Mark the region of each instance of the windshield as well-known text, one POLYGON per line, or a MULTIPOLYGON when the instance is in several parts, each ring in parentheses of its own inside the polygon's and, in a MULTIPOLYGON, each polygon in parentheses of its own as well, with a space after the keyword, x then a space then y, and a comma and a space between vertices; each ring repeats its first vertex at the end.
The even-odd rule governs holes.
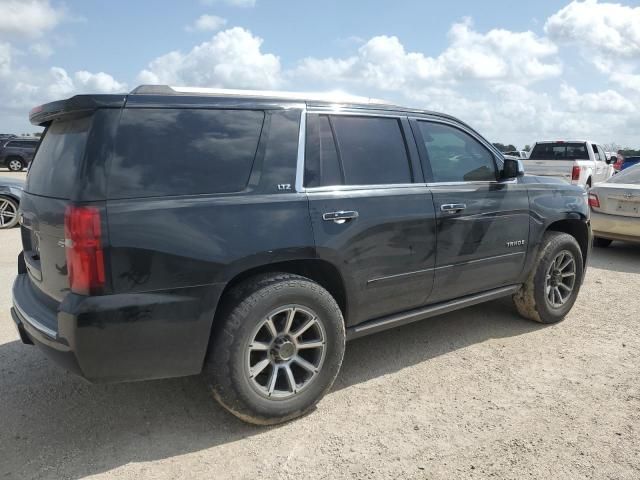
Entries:
POLYGON ((535 145, 529 157, 530 160, 589 160, 589 157, 585 143, 570 143, 558 142, 556 143, 541 143, 535 145))
POLYGON ((612 177, 608 181, 609 183, 626 184, 635 184, 640 185, 640 165, 636 165, 620 172, 612 177))

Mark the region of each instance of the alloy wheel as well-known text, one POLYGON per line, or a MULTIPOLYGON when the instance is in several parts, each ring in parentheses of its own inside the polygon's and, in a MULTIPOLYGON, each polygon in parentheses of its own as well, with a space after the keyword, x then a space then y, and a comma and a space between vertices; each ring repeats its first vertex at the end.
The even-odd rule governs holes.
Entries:
POLYGON ((252 386, 262 396, 273 399, 285 399, 290 398, 309 386, 317 377, 324 361, 326 350, 326 333, 322 322, 313 311, 300 305, 288 305, 271 312, 254 330, 246 349, 246 371, 252 386))
POLYGON ((576 279, 576 263, 573 255, 569 250, 564 250, 558 253, 547 270, 545 280, 545 296, 550 305, 554 308, 560 308, 569 300, 574 290, 576 279))

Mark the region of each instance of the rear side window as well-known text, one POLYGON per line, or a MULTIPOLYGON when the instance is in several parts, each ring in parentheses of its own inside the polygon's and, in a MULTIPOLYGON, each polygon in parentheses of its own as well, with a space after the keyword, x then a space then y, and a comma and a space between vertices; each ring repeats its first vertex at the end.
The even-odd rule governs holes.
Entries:
POLYGON ((309 118, 305 182, 305 186, 350 185, 379 185, 412 183, 412 174, 404 138, 399 120, 394 118, 349 116, 337 115, 320 115, 309 118))
POLYGON ((589 157, 585 143, 569 143, 559 142, 557 143, 541 143, 535 145, 529 157, 529 160, 589 160, 589 157))
POLYGON ((126 198, 194 194, 235 192, 243 190, 247 184, 256 152, 264 119, 263 111, 235 110, 170 109, 131 109, 123 111, 117 135, 116 152, 110 168, 109 198, 126 198))
POLYGON ((431 168, 434 182, 492 181, 496 181, 496 169, 493 155, 478 141, 470 135, 455 127, 443 124, 419 121, 418 125, 427 151, 428 158, 431 168))
POLYGON ((83 160, 89 132, 92 122, 91 115, 79 118, 64 120, 56 120, 47 128, 28 173, 27 177, 26 190, 31 193, 43 196, 68 199, 73 191, 76 178, 83 160))

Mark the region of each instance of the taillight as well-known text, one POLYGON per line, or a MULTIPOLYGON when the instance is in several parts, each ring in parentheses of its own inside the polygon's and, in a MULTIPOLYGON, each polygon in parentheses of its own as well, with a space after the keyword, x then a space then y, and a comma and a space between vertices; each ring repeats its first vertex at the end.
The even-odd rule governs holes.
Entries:
POLYGON ((572 169, 572 180, 579 180, 581 168, 577 165, 574 165, 572 169))
POLYGON ((589 193, 588 196, 588 203, 590 207, 595 208, 600 208, 600 206, 599 199, 597 195, 593 193, 589 193))
POLYGON ((105 286, 105 274, 104 259, 102 247, 100 211, 94 207, 83 207, 69 205, 65 210, 65 243, 68 275, 71 291, 78 294, 87 295, 93 293, 105 286))

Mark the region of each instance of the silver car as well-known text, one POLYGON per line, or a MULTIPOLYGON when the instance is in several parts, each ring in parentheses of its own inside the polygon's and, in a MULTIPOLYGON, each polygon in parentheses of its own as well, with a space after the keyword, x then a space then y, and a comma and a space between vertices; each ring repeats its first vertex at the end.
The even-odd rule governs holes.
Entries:
POLYGON ((640 164, 627 169, 590 189, 589 194, 589 203, 592 211, 591 222, 594 239, 594 245, 598 247, 608 247, 614 239, 629 242, 640 242, 640 164))

